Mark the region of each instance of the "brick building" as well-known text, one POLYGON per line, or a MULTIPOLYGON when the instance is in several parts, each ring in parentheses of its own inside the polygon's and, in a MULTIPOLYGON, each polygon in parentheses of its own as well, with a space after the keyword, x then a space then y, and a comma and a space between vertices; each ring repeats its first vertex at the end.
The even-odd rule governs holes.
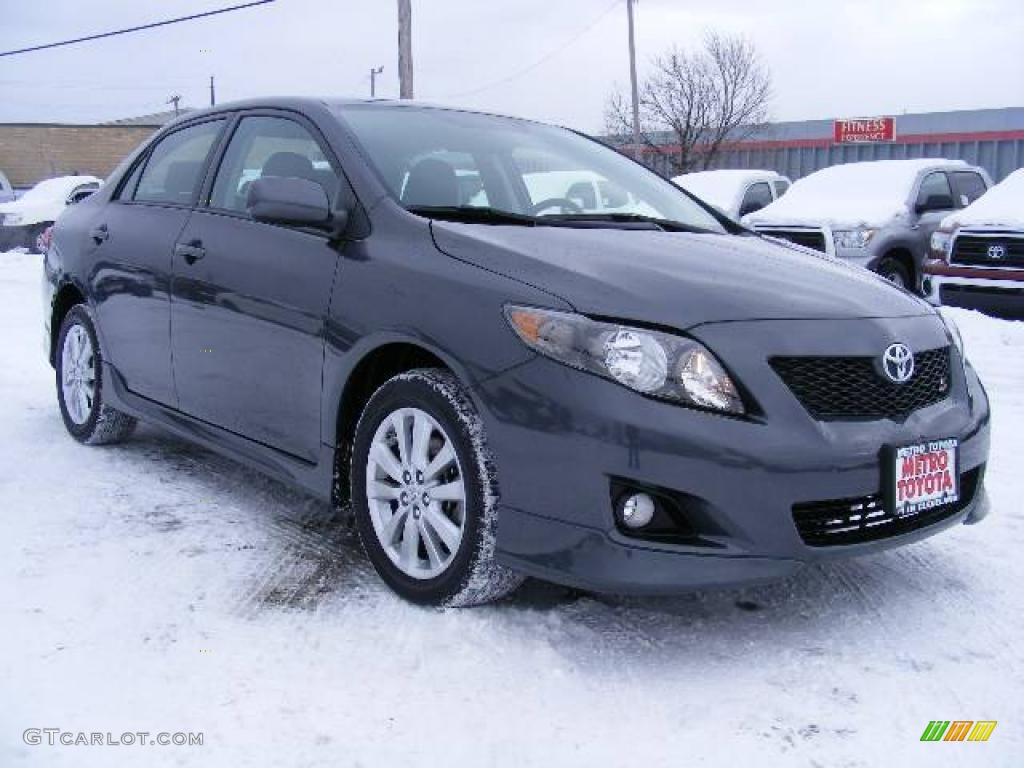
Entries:
POLYGON ((127 156, 164 124, 175 117, 173 112, 163 112, 101 124, 0 123, 0 167, 15 188, 29 188, 45 178, 78 173, 105 178, 127 156))

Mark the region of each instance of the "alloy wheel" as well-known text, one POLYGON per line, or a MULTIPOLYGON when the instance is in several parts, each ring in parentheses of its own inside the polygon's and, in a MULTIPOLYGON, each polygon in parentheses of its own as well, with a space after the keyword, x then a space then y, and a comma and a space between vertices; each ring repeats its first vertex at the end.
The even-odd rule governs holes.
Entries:
POLYGON ((466 491, 462 470, 452 441, 438 422, 425 411, 415 408, 402 408, 391 412, 378 426, 371 442, 366 467, 366 496, 372 524, 378 540, 391 562, 407 576, 420 580, 432 579, 445 572, 459 550, 466 524, 466 491))
POLYGON ((66 333, 62 350, 61 371, 61 386, 64 403, 69 417, 75 425, 81 425, 87 422, 93 410, 96 393, 96 380, 94 350, 88 332, 81 324, 74 324, 66 333))

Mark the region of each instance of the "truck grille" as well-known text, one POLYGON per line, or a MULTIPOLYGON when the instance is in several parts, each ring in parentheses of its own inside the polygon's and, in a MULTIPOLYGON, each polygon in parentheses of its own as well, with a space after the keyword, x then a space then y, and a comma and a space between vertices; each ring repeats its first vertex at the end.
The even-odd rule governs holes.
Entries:
POLYGON ((794 522, 804 543, 813 547, 820 547, 868 542, 908 533, 942 521, 966 509, 975 498, 983 468, 979 467, 962 474, 960 480, 960 501, 904 517, 898 517, 885 510, 882 493, 859 498, 802 503, 793 506, 794 522))
POLYGON ((913 378, 901 385, 891 381, 881 373, 876 358, 866 357, 775 357, 768 362, 810 414, 818 420, 849 420, 898 418, 942 400, 949 395, 951 378, 949 346, 916 353, 913 378))
POLYGON ((993 233, 986 235, 960 235, 955 239, 951 261, 956 264, 989 266, 990 267, 1024 267, 1024 238, 1007 236, 1001 233, 993 233))
POLYGON ((759 231, 766 236, 784 239, 799 245, 819 251, 823 252, 827 251, 826 241, 824 233, 820 230, 802 229, 764 229, 759 231))

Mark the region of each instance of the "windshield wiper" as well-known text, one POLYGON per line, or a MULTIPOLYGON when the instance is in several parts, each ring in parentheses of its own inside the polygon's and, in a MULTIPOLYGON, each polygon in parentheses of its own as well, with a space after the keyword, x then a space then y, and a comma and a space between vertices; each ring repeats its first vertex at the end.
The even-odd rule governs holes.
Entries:
POLYGON ((488 207, 466 206, 410 206, 406 209, 417 215, 450 221, 502 225, 536 226, 542 222, 535 217, 488 207))
POLYGON ((565 214, 546 216, 542 217, 556 222, 571 225, 575 223, 585 226, 589 224, 598 225, 605 223, 632 224, 668 231, 704 234, 711 233, 707 229, 672 220, 632 213, 595 213, 565 214))

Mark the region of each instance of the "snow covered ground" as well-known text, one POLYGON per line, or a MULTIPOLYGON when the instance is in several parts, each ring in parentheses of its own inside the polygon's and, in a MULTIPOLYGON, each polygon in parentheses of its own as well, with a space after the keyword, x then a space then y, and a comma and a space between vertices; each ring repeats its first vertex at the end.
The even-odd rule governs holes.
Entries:
POLYGON ((983 525, 957 528, 902 550, 806 570, 790 581, 766 587, 645 600, 581 597, 535 583, 510 602, 481 609, 439 612, 403 604, 380 584, 355 542, 334 528, 327 507, 236 464, 149 428, 117 448, 84 448, 66 436, 54 401, 53 374, 40 353, 39 256, 0 253, 0 323, 5 357, 0 376, 0 765, 6 766, 475 766, 692 766, 1024 766, 1024 339, 1024 326, 957 310, 971 357, 989 387, 995 415, 989 486, 995 512, 983 525), (57 728, 69 732, 203 732, 204 746, 27 746, 21 740, 27 728, 57 728), (998 720, 988 743, 920 743, 923 730, 932 719, 998 720))

